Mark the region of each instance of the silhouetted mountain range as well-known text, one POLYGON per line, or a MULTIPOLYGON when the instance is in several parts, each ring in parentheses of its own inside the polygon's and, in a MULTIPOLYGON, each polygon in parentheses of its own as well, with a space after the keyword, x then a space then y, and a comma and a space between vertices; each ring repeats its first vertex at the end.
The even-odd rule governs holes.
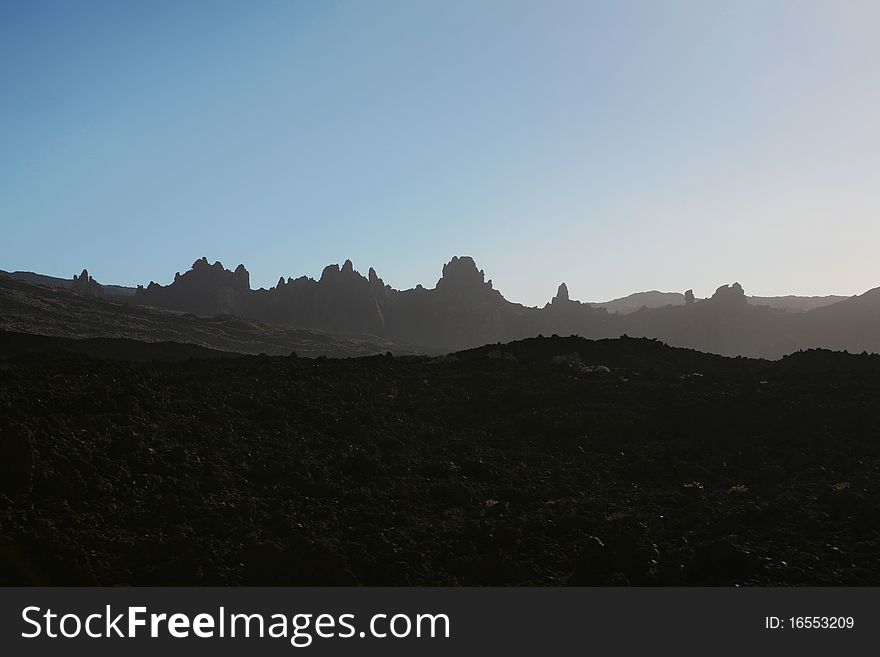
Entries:
MULTIPOLYGON (((685 293, 653 291, 637 292, 623 297, 601 302, 588 302, 593 308, 603 308, 612 313, 626 314, 637 311, 644 307, 655 308, 671 305, 685 305, 686 297, 685 293)), ((809 296, 786 295, 773 297, 746 296, 749 304, 767 306, 791 312, 801 312, 828 305, 849 298, 841 295, 809 296)), ((23 271, 7 272, 0 270, 0 276, 5 276, 31 283, 69 289, 74 289, 77 278, 82 279, 84 275, 89 279, 87 269, 78 278, 75 274, 72 279, 59 278, 36 273, 23 271)), ((132 296, 137 292, 135 287, 107 284, 98 284, 103 297, 123 297, 132 296)), ((370 280, 376 276, 375 271, 371 268, 370 280)), ((283 277, 279 281, 282 285, 286 284, 283 277)))
MULTIPOLYGON (((195 262, 189 272, 176 275, 173 283, 165 287, 153 283, 137 290, 132 302, 206 315, 230 313, 264 322, 348 334, 373 334, 435 350, 453 350, 547 334, 576 335, 592 338, 616 337, 622 334, 658 338, 672 345, 727 355, 744 355, 774 358, 807 347, 877 351, 880 347, 880 291, 849 299, 835 301, 823 307, 794 313, 771 307, 765 298, 750 304, 740 284, 721 286, 710 299, 696 300, 688 292, 657 308, 645 307, 625 314, 608 312, 607 308, 571 300, 566 284, 560 285, 555 297, 541 309, 507 301, 493 286, 471 257, 455 257, 445 265, 435 287, 397 291, 385 284, 372 268, 365 278, 353 268, 351 261, 326 267, 318 281, 307 277, 281 280, 271 289, 250 290, 248 271, 241 265, 231 272, 218 262, 210 265, 205 257, 195 262)), ((792 298, 783 298, 787 307, 805 308, 793 303, 792 298)))
MULTIPOLYGON (((176 274, 171 284, 139 286, 130 297, 115 295, 117 301, 189 313, 199 316, 233 315, 263 323, 345 335, 373 335, 392 342, 414 345, 431 352, 450 351, 544 335, 578 335, 592 339, 626 335, 659 339, 669 344, 722 355, 776 358, 803 348, 823 348, 854 351, 880 352, 880 288, 855 297, 747 297, 739 283, 720 287, 709 299, 696 299, 690 290, 684 293, 646 292, 604 303, 584 303, 571 299, 566 285, 561 283, 555 296, 542 308, 524 306, 505 299, 471 257, 461 256, 447 262, 434 288, 392 289, 370 268, 366 277, 355 270, 351 261, 326 267, 318 280, 307 277, 280 279, 272 289, 251 289, 249 272, 242 264, 231 272, 219 262, 210 264, 206 257, 195 261, 188 272, 176 274)), ((108 296, 109 286, 101 286, 84 272, 67 286, 93 296, 108 296)), ((37 275, 29 274, 35 282, 42 282, 37 275)))
MULTIPOLYGON (((593 307, 604 308, 610 312, 625 314, 637 311, 644 307, 655 308, 671 305, 686 305, 686 293, 649 291, 636 293, 606 302, 590 303, 593 307)), ((803 312, 841 301, 849 297, 836 295, 816 296, 805 296, 788 295, 775 297, 745 296, 750 305, 766 306, 790 312, 803 312)))

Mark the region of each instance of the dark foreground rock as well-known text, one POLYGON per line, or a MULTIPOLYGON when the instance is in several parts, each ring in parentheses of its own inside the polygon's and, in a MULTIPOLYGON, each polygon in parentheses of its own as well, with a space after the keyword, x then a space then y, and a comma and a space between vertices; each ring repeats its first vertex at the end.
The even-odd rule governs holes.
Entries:
POLYGON ((259 357, 171 362, 130 362, 61 353, 22 356, 0 362, 0 583, 65 584, 587 585, 880 585, 880 370, 876 358, 824 353, 803 353, 778 363, 709 357, 645 340, 590 341, 548 338, 436 358, 379 356, 347 360, 259 357))
POLYGON ((12 425, 0 429, 0 492, 8 496, 16 496, 29 493, 31 489, 33 474, 34 457, 32 444, 27 430, 19 426, 12 425))

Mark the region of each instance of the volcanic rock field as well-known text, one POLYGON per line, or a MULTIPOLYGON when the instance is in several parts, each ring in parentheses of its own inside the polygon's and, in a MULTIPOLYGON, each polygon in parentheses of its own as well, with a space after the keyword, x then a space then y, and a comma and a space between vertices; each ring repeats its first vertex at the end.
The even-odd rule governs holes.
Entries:
POLYGON ((880 357, 819 351, 801 352, 776 362, 705 355, 645 339, 589 340, 553 337, 490 346, 441 357, 383 355, 348 359, 256 356, 172 359, 127 359, 121 346, 110 359, 79 353, 6 353, 0 364, 0 576, 3 584, 223 585, 880 585, 880 357))

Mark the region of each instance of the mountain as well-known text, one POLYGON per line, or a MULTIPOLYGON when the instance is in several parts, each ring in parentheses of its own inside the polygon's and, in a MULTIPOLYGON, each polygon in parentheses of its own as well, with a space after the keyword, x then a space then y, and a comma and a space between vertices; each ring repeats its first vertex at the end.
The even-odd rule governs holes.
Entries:
MULTIPOLYGON (((413 353, 414 349, 376 336, 339 335, 278 325, 267 325, 250 319, 228 315, 201 317, 186 313, 138 306, 123 302, 118 298, 106 298, 91 296, 68 289, 32 284, 6 277, 0 277, 0 331, 65 338, 87 339, 93 342, 75 348, 81 354, 86 347, 89 353, 126 351, 120 340, 135 340, 147 343, 174 342, 195 345, 206 349, 249 354, 288 355, 293 351, 302 356, 325 356, 346 357, 391 352, 399 354, 413 353), (116 342, 94 342, 108 339, 116 342)), ((158 347, 136 351, 162 360, 166 352, 158 347)), ((66 352, 70 346, 58 341, 53 347, 66 352)))
MULTIPOLYGON (((685 305, 685 294, 677 292, 663 292, 655 290, 635 293, 609 301, 588 303, 591 307, 606 310, 610 313, 628 314, 644 308, 657 308, 669 305, 685 305)), ((774 297, 747 296, 749 304, 771 307, 790 312, 803 312, 835 303, 849 298, 837 295, 817 296, 805 296, 787 295, 774 297)), ((72 289, 77 279, 82 278, 84 274, 74 275, 72 279, 59 278, 31 272, 18 271, 10 272, 0 270, 0 275, 35 284, 72 289)), ((99 284, 104 297, 130 297, 136 294, 137 288, 110 284, 99 284)), ((353 269, 349 260, 341 271, 337 264, 328 266, 322 275, 322 280, 325 275, 333 276, 333 272, 354 273, 361 278, 353 269)), ((313 280, 306 277, 285 280, 282 276, 278 285, 282 287, 299 282, 313 280)), ((372 285, 377 283, 384 288, 384 284, 376 275, 372 267, 367 280, 372 285)), ((173 295, 161 301, 162 306, 172 307, 176 304, 173 295)), ((188 304, 178 298, 178 305, 184 306, 183 310, 201 302, 195 302, 188 304)), ((193 265, 193 269, 207 265, 207 259, 203 258, 193 265)), ((289 323, 294 319, 281 312, 282 323, 289 323)), ((363 329, 370 328, 376 329, 376 325, 359 327, 363 329)), ((300 304, 295 293, 291 295, 300 304)), ((220 263, 214 263, 213 268, 220 263)), ((84 270, 86 277, 88 272, 84 270)), ((233 290, 237 287, 232 285, 233 290)))
POLYGON ((815 296, 805 296, 786 295, 786 296, 769 297, 751 296, 746 298, 751 305, 766 306, 790 312, 804 312, 823 307, 842 301, 849 297, 837 295, 815 296))
POLYGON ((434 289, 420 287, 398 291, 385 284, 371 268, 367 278, 354 270, 351 261, 326 267, 318 281, 305 277, 283 280, 268 290, 249 290, 247 270, 240 264, 232 273, 220 263, 209 264, 206 258, 198 259, 187 273, 176 275, 173 284, 161 286, 151 282, 146 288, 139 287, 131 301, 137 304, 185 311, 204 316, 220 313, 230 313, 264 322, 339 333, 379 335, 394 341, 418 345, 429 351, 450 351, 496 341, 530 337, 542 332, 580 332, 589 337, 605 337, 612 328, 607 325, 608 312, 566 299, 559 299, 541 310, 506 301, 470 256, 454 257, 444 267, 434 289))
MULTIPOLYGON (((606 309, 610 313, 626 314, 634 312, 643 308, 657 308, 669 305, 686 305, 685 294, 674 292, 662 292, 656 291, 640 292, 606 302, 594 302, 589 304, 594 307, 606 309)), ((835 295, 819 296, 803 296, 788 295, 773 297, 749 296, 745 297, 749 304, 759 306, 765 306, 789 312, 803 312, 835 303, 846 299, 849 297, 835 295)))
POLYGON ((689 348, 729 356, 746 356, 766 358, 777 358, 801 348, 802 344, 798 341, 796 328, 807 314, 795 314, 764 306, 754 306, 749 303, 740 284, 720 286, 709 299, 693 301, 683 306, 669 306, 653 309, 646 308, 626 316, 621 320, 630 336, 656 338, 673 346, 689 348))
POLYGON ((880 352, 880 287, 878 287, 835 304, 815 309, 804 315, 805 320, 799 339, 805 347, 820 348, 858 352, 866 351, 874 353, 880 352))
POLYGON ((282 279, 271 289, 250 290, 248 271, 240 264, 233 272, 202 257, 188 272, 176 275, 173 284, 139 287, 131 303, 185 311, 204 316, 228 313, 267 323, 345 334, 369 334, 434 351, 453 351, 493 343, 553 334, 603 338, 627 335, 659 339, 671 345, 724 355, 777 358, 802 348, 820 347, 880 351, 880 302, 871 293, 852 299, 833 297, 748 297, 739 283, 720 287, 709 299, 695 299, 691 290, 683 294, 651 291, 604 303, 584 303, 571 299, 566 285, 561 283, 555 296, 543 308, 529 307, 506 300, 469 255, 450 259, 434 287, 393 290, 371 268, 366 278, 355 270, 351 261, 326 267, 318 280, 306 277, 282 279))
POLYGON ((588 304, 596 308, 603 308, 611 313, 626 314, 636 311, 644 307, 651 308, 656 308, 668 305, 685 305, 685 294, 676 292, 661 292, 655 290, 651 291, 634 293, 624 297, 604 302, 595 302, 588 304))
MULTIPOLYGON (((460 256, 446 263, 434 287, 397 290, 386 284, 371 267, 366 277, 357 271, 350 260, 325 267, 320 277, 281 278, 271 289, 251 289, 249 272, 241 263, 233 271, 200 257, 187 272, 175 274, 172 284, 138 286, 130 297, 113 295, 84 271, 70 281, 29 274, 25 278, 53 286, 42 291, 62 288, 71 295, 63 303, 77 309, 86 297, 115 305, 110 317, 127 308, 124 331, 114 319, 104 324, 92 319, 105 316, 108 306, 95 306, 87 312, 74 312, 73 332, 90 323, 89 337, 130 337, 153 340, 172 339, 233 351, 279 353, 305 341, 311 351, 324 348, 302 334, 291 336, 289 331, 306 331, 321 335, 352 336, 356 346, 335 344, 333 353, 370 353, 388 350, 441 353, 544 335, 575 335, 595 339, 627 335, 661 340, 670 345, 723 355, 776 358, 808 347, 880 352, 880 292, 873 290, 856 297, 749 297, 738 283, 722 286, 708 299, 696 299, 692 293, 646 292, 603 303, 583 303, 572 299, 564 282, 551 300, 540 309, 505 300, 471 256, 460 256), (215 331, 227 336, 217 341, 215 331)), ((52 320, 33 312, 16 327, 8 317, 0 328, 29 331, 29 321, 39 333, 50 333, 70 322, 62 312, 52 320)))

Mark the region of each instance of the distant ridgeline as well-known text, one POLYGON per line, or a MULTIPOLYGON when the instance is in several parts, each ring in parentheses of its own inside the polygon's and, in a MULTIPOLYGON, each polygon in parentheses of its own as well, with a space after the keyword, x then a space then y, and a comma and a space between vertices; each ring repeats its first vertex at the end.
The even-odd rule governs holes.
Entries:
POLYGON ((233 272, 202 257, 184 274, 177 273, 172 284, 132 288, 97 283, 86 270, 69 280, 27 272, 0 272, 1 275, 28 283, 72 290, 87 298, 184 312, 203 317, 232 315, 266 324, 355 336, 372 336, 431 352, 445 352, 542 335, 578 335, 591 339, 622 336, 657 338, 669 344, 722 355, 776 358, 806 347, 880 353, 880 287, 855 297, 747 297, 739 284, 720 287, 710 299, 696 299, 692 292, 641 292, 603 303, 583 303, 571 299, 566 284, 561 284, 552 300, 540 309, 506 301, 469 256, 448 261, 435 287, 393 290, 370 268, 366 277, 354 270, 351 261, 326 267, 318 281, 307 277, 280 279, 274 288, 251 290, 249 272, 240 264, 233 272))
POLYGON ((251 290, 248 271, 241 265, 231 272, 220 263, 209 264, 206 257, 196 261, 189 272, 176 275, 173 284, 139 287, 129 302, 203 315, 232 314, 264 322, 345 334, 372 334, 438 351, 448 351, 541 335, 578 335, 592 339, 624 335, 656 338, 673 345, 719 354, 776 358, 803 348, 819 347, 853 351, 880 352, 880 287, 857 297, 802 297, 747 298, 739 283, 720 287, 710 299, 695 299, 693 293, 644 293, 605 304, 583 303, 570 299, 567 285, 561 283, 555 297, 542 308, 528 307, 505 300, 470 257, 455 257, 445 265, 434 289, 393 290, 371 268, 366 277, 354 270, 351 261, 326 267, 318 281, 307 277, 280 279, 274 288, 251 290), (646 302, 638 311, 629 307, 641 298, 646 302))
POLYGON ((72 279, 66 279, 30 272, 19 271, 11 272, 0 271, 0 275, 33 284, 75 290, 88 296, 112 298, 133 296, 135 292, 134 288, 115 285, 101 285, 90 276, 88 271, 84 269, 79 276, 74 275, 72 279))

